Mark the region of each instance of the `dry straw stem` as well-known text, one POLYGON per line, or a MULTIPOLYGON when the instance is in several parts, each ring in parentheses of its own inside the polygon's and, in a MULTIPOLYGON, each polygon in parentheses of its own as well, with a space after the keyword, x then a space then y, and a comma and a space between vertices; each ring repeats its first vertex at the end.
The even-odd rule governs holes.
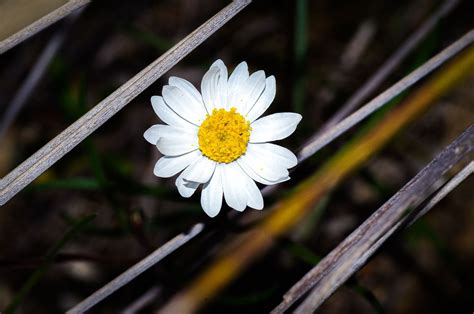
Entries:
POLYGON ((283 199, 274 206, 270 215, 250 231, 238 237, 226 246, 226 253, 222 255, 198 276, 189 286, 174 297, 160 312, 164 313, 189 313, 194 312, 218 293, 253 261, 267 251, 272 245, 275 238, 286 232, 300 222, 321 198, 378 151, 398 132, 422 113, 438 98, 452 88, 462 79, 473 72, 474 60, 474 47, 464 53, 421 87, 383 119, 371 131, 347 145, 333 157, 318 171, 298 186, 291 195, 283 199))
MULTIPOLYGON (((324 125, 321 129, 324 130, 328 129, 336 124, 356 108, 374 92, 381 84, 419 44, 434 28, 438 24, 441 19, 447 15, 459 4, 460 0, 445 0, 443 4, 412 33, 408 38, 370 78, 365 82, 361 88, 344 103, 341 107, 324 125)), ((315 138, 319 135, 318 133, 315 138)))
POLYGON ((251 2, 251 0, 235 0, 157 59, 89 111, 43 147, 3 178, 0 183, 0 205, 4 204, 83 140, 120 110, 165 73, 227 22, 251 2))
MULTIPOLYGON (((438 181, 443 179, 443 175, 458 163, 468 158, 472 159, 474 155, 474 125, 466 130, 462 135, 447 147, 408 183, 332 251, 285 294, 284 300, 272 313, 282 313, 314 286, 310 294, 300 306, 296 309, 295 313, 310 313, 316 309, 339 287, 352 275, 363 266, 369 257, 401 226, 420 217, 417 211, 409 211, 415 208, 431 195, 438 181)), ((425 213, 430 209, 457 184, 465 178, 472 169, 472 162, 463 170, 438 193, 419 213, 425 213)))
POLYGON ((153 287, 125 308, 121 313, 122 314, 134 314, 138 313, 153 302, 159 296, 161 289, 157 286, 153 286, 153 287))
POLYGON ((81 12, 84 8, 81 8, 67 18, 65 20, 65 24, 63 24, 61 29, 57 30, 48 42, 31 69, 28 75, 7 107, 3 116, 0 121, 0 144, 1 146, 2 139, 8 129, 15 119, 22 108, 29 98, 44 75, 51 61, 65 40, 68 29, 79 16, 81 12))
POLYGON ((429 211, 447 195, 468 177, 474 172, 474 161, 472 161, 466 166, 458 173, 446 184, 437 193, 428 203, 417 215, 410 223, 411 226, 414 222, 429 211))
MULTIPOLYGON (((436 55, 422 65, 414 71, 396 83, 352 114, 333 127, 321 132, 319 131, 307 141, 305 145, 298 151, 298 162, 300 163, 313 155, 321 149, 354 126, 359 123, 393 99, 423 78, 442 65, 461 51, 473 43, 474 39, 474 29, 466 34, 436 55)), ((262 195, 269 195, 275 191, 278 185, 271 185, 262 189, 262 195)))
MULTIPOLYGON (((471 174, 474 172, 474 163, 472 161, 453 177, 449 182, 442 186, 445 182, 444 178, 440 178, 436 183, 440 182, 441 189, 435 194, 421 210, 416 210, 412 213, 399 221, 375 243, 369 248, 359 260, 356 264, 362 265, 369 257, 373 255, 376 250, 395 232, 402 226, 406 225, 410 226, 435 206, 439 202, 462 182, 471 174), (413 217, 415 213, 417 215, 413 217)), ((282 303, 287 303, 291 298, 295 300, 301 296, 288 292, 284 297, 285 301, 282 303)), ((307 284, 312 286, 311 282, 314 282, 308 277, 304 277, 300 282, 307 280, 307 284)), ((295 287, 304 284, 300 283, 295 284, 295 287)), ((436 184, 432 185, 435 189, 436 184)))
POLYGON ((198 235, 203 229, 203 224, 196 224, 188 234, 182 234, 178 235, 156 250, 148 256, 133 266, 106 285, 68 311, 67 314, 78 313, 83 313, 93 307, 111 294, 129 282, 148 269, 198 235))
POLYGON ((458 40, 429 60, 420 67, 399 81, 381 94, 376 97, 358 110, 331 128, 318 135, 319 133, 305 144, 298 154, 298 161, 300 162, 310 157, 326 145, 364 119, 387 103, 395 97, 410 87, 434 70, 439 67, 462 50, 474 42, 474 30, 471 30, 458 40))
MULTIPOLYGON (((54 23, 68 15, 72 12, 84 6, 90 2, 90 0, 71 0, 48 14, 35 21, 30 21, 33 22, 17 32, 15 31, 15 25, 10 25, 4 21, 5 25, 5 29, 2 30, 2 33, 11 31, 16 32, 0 42, 0 54, 2 54, 13 47, 44 29, 54 23)), ((12 19, 16 18, 16 12, 9 12, 5 9, 3 18, 12 20, 12 19), (5 15, 9 14, 9 16, 5 15)), ((26 3, 27 7, 23 10, 30 10, 33 14, 35 9, 30 7, 33 5, 30 1, 26 3)), ((30 17, 34 19, 35 15, 30 17)), ((6 6, 7 3, 2 6, 6 6)))

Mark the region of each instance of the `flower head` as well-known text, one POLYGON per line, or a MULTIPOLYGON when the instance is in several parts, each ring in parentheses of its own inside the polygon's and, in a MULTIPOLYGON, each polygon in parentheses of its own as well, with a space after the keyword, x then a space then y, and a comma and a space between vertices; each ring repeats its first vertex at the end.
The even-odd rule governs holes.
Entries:
POLYGON ((176 181, 177 190, 184 197, 190 197, 202 183, 201 207, 212 218, 220 212, 223 197, 229 206, 242 212, 247 206, 256 209, 263 209, 263 198, 255 182, 270 185, 289 180, 288 170, 297 164, 296 156, 288 149, 268 142, 279 140, 292 135, 302 116, 295 113, 276 113, 257 119, 268 109, 275 96, 276 88, 274 75, 266 78, 263 70, 249 74, 246 62, 239 63, 229 78, 226 67, 221 60, 216 60, 204 76, 201 83, 201 93, 188 81, 175 77, 170 77, 169 84, 163 87, 162 96, 153 96, 151 100, 154 111, 165 124, 152 125, 144 134, 146 140, 157 147, 164 156, 159 159, 154 168, 154 175, 161 177, 171 177, 181 172, 176 181))

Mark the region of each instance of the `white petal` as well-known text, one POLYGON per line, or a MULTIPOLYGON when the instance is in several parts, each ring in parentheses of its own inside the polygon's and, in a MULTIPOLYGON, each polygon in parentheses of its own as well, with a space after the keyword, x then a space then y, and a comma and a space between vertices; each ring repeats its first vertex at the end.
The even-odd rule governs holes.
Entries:
POLYGON ((221 208, 222 204, 223 190, 221 168, 226 165, 218 164, 215 169, 214 173, 209 182, 204 185, 201 196, 201 205, 206 214, 212 218, 216 216, 219 212, 221 208))
POLYGON ((303 117, 299 114, 295 113, 276 113, 271 115, 266 116, 257 120, 251 124, 252 129, 249 142, 254 143, 265 142, 279 140, 287 137, 295 131, 296 127, 303 117))
POLYGON ((165 156, 159 159, 155 165, 154 170, 154 174, 159 177, 163 177, 165 178, 170 177, 175 175, 191 164, 195 160, 200 157, 200 152, 197 150, 190 153, 179 156, 165 156))
POLYGON ((284 168, 291 168, 297 165, 297 157, 289 150, 281 146, 270 143, 248 143, 248 149, 253 153, 260 158, 264 160, 264 162, 271 163, 279 167, 284 168))
POLYGON ((268 158, 269 154, 262 156, 260 155, 260 151, 253 146, 255 145, 248 145, 246 153, 239 158, 260 176, 267 180, 272 181, 278 181, 282 178, 286 178, 289 174, 287 169, 284 165, 277 163, 273 160, 268 158))
POLYGON ((197 133, 197 126, 191 125, 187 128, 181 128, 165 125, 158 124, 152 126, 144 132, 144 137, 150 144, 156 145, 159 138, 164 137, 173 137, 177 135, 187 134, 190 136, 197 133))
POLYGON ((245 175, 240 168, 237 163, 232 162, 232 163, 227 164, 222 167, 222 180, 224 193, 224 197, 227 204, 232 208, 238 211, 243 211, 247 204, 247 194, 244 188, 245 181, 243 177, 245 175))
POLYGON ((264 178, 254 171, 246 162, 241 159, 243 158, 238 158, 237 162, 248 176, 255 181, 266 185, 272 185, 280 183, 286 181, 287 181, 291 178, 289 176, 280 178, 279 180, 273 181, 268 180, 264 178))
POLYGON ((207 111, 210 114, 214 108, 226 108, 227 104, 227 69, 225 65, 221 60, 216 60, 211 66, 202 79, 201 86, 202 98, 207 111))
POLYGON ((174 86, 166 85, 162 89, 163 98, 167 105, 181 117, 186 120, 198 126, 203 122, 206 116, 205 108, 188 93, 174 86))
POLYGON ((276 82, 274 76, 271 76, 266 79, 265 85, 265 89, 255 104, 250 110, 246 117, 246 119, 252 123, 254 121, 259 117, 266 111, 273 101, 275 97, 276 93, 276 82))
POLYGON ((248 66, 246 62, 244 61, 239 64, 236 67, 233 72, 230 76, 228 81, 228 85, 229 91, 232 91, 236 89, 240 86, 245 83, 249 76, 248 66))
POLYGON ((196 182, 201 183, 207 183, 213 174, 216 167, 216 162, 202 155, 192 163, 183 173, 183 178, 188 181, 196 182))
POLYGON ((177 187, 179 194, 183 197, 188 198, 193 195, 199 185, 199 183, 186 181, 183 179, 183 173, 181 173, 176 180, 175 183, 177 187))
POLYGON ((160 137, 156 145, 158 149, 163 155, 172 156, 176 156, 184 154, 198 149, 198 140, 197 135, 181 134, 177 134, 171 137, 160 137))
POLYGON ((161 129, 163 129, 167 126, 163 125, 154 125, 152 126, 144 132, 143 137, 144 135, 145 140, 154 145, 156 145, 157 142, 160 137, 161 129))
POLYGON ((245 89, 246 84, 249 77, 248 67, 246 62, 241 62, 234 70, 230 76, 228 82, 228 104, 231 108, 235 102, 240 94, 240 91, 245 89))
POLYGON ((253 107, 265 88, 265 75, 264 71, 260 70, 251 74, 245 85, 244 89, 241 89, 235 103, 231 104, 229 103, 230 107, 235 106, 242 115, 246 116, 252 107, 253 107))
POLYGON ((188 81, 184 79, 173 76, 169 78, 169 85, 174 86, 189 94, 190 98, 191 97, 197 102, 204 108, 204 103, 203 105, 202 97, 198 90, 195 88, 193 84, 188 81))
POLYGON ((254 181, 246 174, 244 170, 241 170, 243 174, 244 183, 243 187, 246 191, 247 195, 247 206, 258 210, 263 209, 264 204, 262 195, 260 191, 254 181))
POLYGON ((201 91, 206 110, 210 114, 215 107, 216 109, 216 104, 217 86, 219 82, 219 73, 220 73, 219 69, 215 67, 211 67, 204 75, 201 83, 201 91))
POLYGON ((155 112, 160 119, 165 123, 172 126, 185 128, 189 127, 193 125, 181 117, 177 114, 166 104, 161 96, 152 96, 151 99, 152 106, 155 112))

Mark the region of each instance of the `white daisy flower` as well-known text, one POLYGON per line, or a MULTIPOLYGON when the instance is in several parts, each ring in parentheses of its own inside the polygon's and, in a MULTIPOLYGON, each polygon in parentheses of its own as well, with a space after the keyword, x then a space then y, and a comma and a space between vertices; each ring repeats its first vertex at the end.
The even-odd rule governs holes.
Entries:
POLYGON ((228 205, 237 211, 243 211, 247 206, 256 209, 262 209, 264 205, 262 195, 255 182, 270 185, 289 180, 288 169, 297 165, 297 158, 292 152, 285 148, 268 142, 284 139, 293 133, 302 117, 296 113, 276 113, 258 119, 267 109, 275 98, 276 88, 274 76, 265 77, 264 71, 259 71, 249 74, 246 62, 240 63, 229 77, 226 66, 221 60, 216 60, 203 77, 201 84, 201 94, 189 81, 175 77, 170 77, 169 84, 163 87, 162 96, 153 96, 151 100, 154 111, 165 124, 152 125, 144 134, 146 140, 157 147, 164 156, 157 161, 153 173, 159 177, 171 177, 181 172, 176 181, 177 190, 184 197, 190 197, 202 183, 201 203, 203 210, 211 217, 215 217, 221 209, 223 196, 228 205))

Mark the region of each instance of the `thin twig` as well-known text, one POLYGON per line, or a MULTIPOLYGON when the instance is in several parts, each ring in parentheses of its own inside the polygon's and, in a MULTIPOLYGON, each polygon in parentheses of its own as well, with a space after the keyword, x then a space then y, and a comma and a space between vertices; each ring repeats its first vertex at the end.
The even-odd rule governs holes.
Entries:
MULTIPOLYGON (((338 93, 338 91, 343 85, 347 83, 347 78, 351 77, 350 73, 365 54, 370 45, 377 30, 377 26, 373 20, 368 19, 360 23, 360 24, 350 40, 346 45, 341 54, 339 63, 326 78, 327 82, 319 90, 314 101, 318 106, 319 108, 323 108, 333 101, 338 93)), ((306 140, 309 141, 314 135, 306 140)))
POLYGON ((430 200, 410 223, 411 225, 422 216, 426 214, 430 210, 437 204, 453 190, 462 182, 474 172, 474 161, 472 161, 459 172, 446 184, 434 195, 430 200))
POLYGON ((72 23, 77 19, 84 8, 82 8, 75 12, 69 17, 65 19, 65 25, 56 31, 45 47, 23 83, 8 106, 0 123, 0 142, 8 129, 22 108, 25 103, 30 97, 32 92, 39 83, 52 59, 54 57, 64 41, 67 30, 72 23))
POLYGON ((0 54, 2 54, 13 47, 30 37, 44 29, 54 23, 68 15, 72 12, 84 6, 90 2, 90 0, 71 0, 66 3, 60 7, 27 26, 18 32, 12 35, 4 40, 0 42, 0 54))
POLYGON ((0 182, 0 205, 4 204, 83 140, 104 123, 188 54, 227 22, 252 1, 250 0, 235 0, 181 41, 102 101, 66 129, 7 175, 0 182))
POLYGON ((375 22, 371 19, 367 19, 361 23, 352 38, 347 45, 341 57, 340 63, 340 68, 338 72, 346 72, 354 67, 359 61, 361 57, 364 53, 372 40, 376 32, 376 26, 375 22))
POLYGON ((161 289, 157 286, 153 286, 153 287, 146 292, 146 293, 141 296, 128 306, 120 313, 122 314, 133 314, 138 313, 145 307, 155 300, 160 293, 161 289))
POLYGON ((439 20, 449 14, 457 5, 461 1, 457 0, 446 0, 437 11, 436 11, 414 32, 410 36, 389 58, 364 84, 356 93, 352 95, 330 119, 321 127, 321 131, 311 140, 313 140, 321 133, 335 125, 361 104, 372 93, 379 87, 382 83, 426 36, 438 24, 439 20))
POLYGON ((412 219, 408 214, 410 208, 415 208, 432 193, 437 181, 451 168, 465 158, 472 158, 474 151, 474 125, 471 126, 452 143, 447 147, 429 164, 421 171, 407 184, 343 241, 316 266, 310 271, 284 295, 284 301, 275 308, 272 313, 282 313, 287 309, 310 289, 315 287, 311 294, 314 296, 298 308, 297 312, 302 313, 311 312, 325 300, 346 280, 361 267, 364 263, 387 238, 387 233, 395 231, 393 227, 405 219, 412 219))
POLYGON ((66 313, 83 313, 97 304, 114 292, 122 287, 142 273, 176 250, 199 234, 203 229, 203 224, 198 223, 194 226, 188 234, 183 233, 175 237, 136 264, 128 269, 123 273, 71 309, 66 313))
MULTIPOLYGON (((441 177, 439 181, 444 181, 439 185, 443 187, 429 200, 429 202, 420 210, 415 210, 416 215, 412 215, 408 216, 400 221, 396 224, 373 245, 368 249, 360 259, 359 264, 364 264, 378 249, 389 237, 402 226, 406 225, 409 227, 424 215, 464 180, 474 171, 474 162, 471 162, 466 166, 452 178, 449 182, 445 184, 445 179, 441 177)), ((437 190, 436 184, 439 182, 435 182, 435 187, 437 190)))
POLYGON ((316 138, 305 145, 300 151, 298 155, 298 160, 300 162, 310 157, 326 145, 387 103, 389 101, 414 84, 465 48, 473 43, 474 39, 474 30, 471 30, 458 40, 425 63, 417 69, 399 81, 391 87, 358 110, 316 138))

